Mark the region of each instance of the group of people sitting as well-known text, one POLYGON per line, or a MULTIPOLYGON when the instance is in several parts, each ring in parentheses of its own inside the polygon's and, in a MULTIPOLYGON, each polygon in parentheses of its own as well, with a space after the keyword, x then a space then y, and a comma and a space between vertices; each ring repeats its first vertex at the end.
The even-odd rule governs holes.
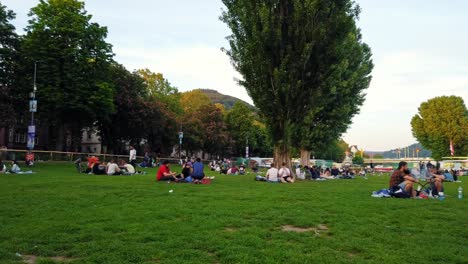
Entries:
POLYGON ((197 158, 195 162, 187 161, 183 166, 181 173, 177 173, 170 170, 169 164, 168 160, 163 161, 157 172, 156 177, 156 181, 163 181, 183 183, 191 183, 200 184, 205 177, 204 166, 200 158, 197 158))
POLYGON ((255 180, 260 181, 264 181, 274 183, 293 183, 295 182, 295 178, 290 169, 288 168, 286 163, 282 163, 281 167, 280 168, 276 168, 275 163, 272 163, 270 167, 267 171, 265 177, 258 175, 256 176, 255 180))
POLYGON ((420 197, 422 191, 427 192, 424 194, 438 198, 436 197, 444 197, 444 193, 443 182, 445 178, 442 172, 438 171, 436 167, 430 165, 427 169, 428 173, 423 179, 429 184, 429 188, 425 190, 421 190, 421 188, 414 189, 414 185, 421 182, 418 178, 414 176, 408 168, 408 163, 403 161, 399 163, 399 164, 397 169, 391 175, 389 183, 389 187, 390 195, 399 198, 413 198, 420 197))
POLYGON ((212 161, 209 165, 211 170, 214 171, 221 173, 219 174, 234 175, 242 175, 246 174, 246 168, 244 164, 241 164, 238 169, 235 164, 233 164, 230 166, 226 163, 219 163, 212 161))
POLYGON ((20 168, 18 163, 16 160, 12 160, 11 163, 10 169, 8 169, 6 164, 0 159, 0 174, 5 173, 20 174, 21 172, 21 168, 20 168))
MULTIPOLYGON (((107 175, 111 176, 116 175, 132 175, 136 173, 134 166, 121 159, 116 163, 115 159, 111 159, 111 161, 106 163, 107 162, 100 162, 98 157, 93 156, 88 158, 87 168, 83 172, 88 174, 101 175, 107 175)), ((81 163, 81 158, 74 162, 77 166, 78 171, 82 171, 80 163, 81 163)))
POLYGON ((327 167, 323 168, 315 166, 304 166, 303 171, 300 164, 296 170, 296 173, 299 179, 321 180, 342 179, 351 179, 355 178, 356 173, 353 168, 346 167, 342 168, 338 168, 334 165, 331 169, 327 167))

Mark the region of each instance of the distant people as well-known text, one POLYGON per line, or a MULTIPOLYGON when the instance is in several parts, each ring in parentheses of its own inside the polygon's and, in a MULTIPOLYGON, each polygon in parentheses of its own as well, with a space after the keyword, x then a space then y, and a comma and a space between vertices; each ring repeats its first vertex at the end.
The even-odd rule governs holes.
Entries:
POLYGON ((131 164, 127 164, 129 163, 124 162, 122 166, 125 170, 127 175, 128 174, 132 174, 131 175, 136 173, 136 171, 133 165, 131 164))
POLYGON ((315 165, 313 166, 312 166, 310 170, 311 174, 311 180, 315 180, 320 179, 320 173, 315 165))
POLYGON ((197 158, 194 164, 193 165, 193 169, 192 178, 194 179, 194 183, 199 183, 205 176, 204 170, 204 166, 200 158, 197 158))
POLYGON ((92 170, 89 173, 91 174, 100 175, 104 175, 108 172, 106 172, 107 168, 107 164, 104 162, 100 163, 97 163, 93 164, 92 170))
POLYGON ((277 168, 276 168, 274 163, 272 163, 270 168, 267 171, 266 176, 266 180, 267 182, 278 183, 279 181, 278 176, 278 172, 279 172, 277 168))
POLYGON ((340 174, 339 169, 335 166, 333 166, 331 170, 331 176, 335 177, 333 178, 338 178, 339 174, 340 174))
POLYGON ((420 182, 411 176, 411 172, 408 170, 408 166, 406 162, 402 161, 398 164, 398 168, 392 173, 389 183, 389 188, 392 195, 399 198, 406 198, 415 197, 416 193, 413 187, 414 183, 420 182))
POLYGON ((16 160, 12 160, 12 166, 10 170, 8 171, 11 173, 15 173, 15 174, 20 172, 21 171, 21 167, 20 169, 18 162, 16 160))
POLYGON ((305 180, 305 175, 302 170, 302 166, 300 165, 296 167, 296 175, 297 179, 304 180, 305 180))
POLYGON ((192 167, 192 163, 191 162, 187 162, 184 166, 182 170, 180 175, 176 176, 178 178, 183 180, 188 179, 191 177, 193 171, 192 167))
POLYGON ((136 167, 136 163, 137 155, 135 148, 133 146, 129 146, 129 163, 132 164, 133 167, 136 167))
POLYGON ((227 172, 228 175, 238 175, 238 170, 236 166, 234 164, 227 172))
POLYGON ((0 174, 5 173, 6 173, 6 166, 0 158, 0 174))
POLYGON ((440 172, 434 167, 428 170, 431 176, 431 177, 429 180, 433 189, 432 195, 444 196, 443 190, 443 186, 442 182, 443 182, 445 178, 443 175, 444 174, 440 172))
POLYGON ((176 178, 176 174, 175 172, 171 172, 169 166, 169 162, 168 160, 164 160, 158 170, 156 179, 158 180, 156 181, 173 181, 177 182, 180 181, 176 178))
POLYGON ((290 169, 286 167, 286 163, 284 161, 282 164, 282 167, 279 169, 278 174, 282 183, 294 183, 294 179, 292 177, 290 169))
POLYGON ((121 170, 117 164, 116 164, 114 159, 112 159, 107 165, 107 169, 106 171, 107 175, 111 176, 114 175, 119 175, 121 174, 121 170))
POLYGON ((245 167, 242 163, 242 165, 240 165, 239 170, 239 175, 244 175, 245 173, 245 167))

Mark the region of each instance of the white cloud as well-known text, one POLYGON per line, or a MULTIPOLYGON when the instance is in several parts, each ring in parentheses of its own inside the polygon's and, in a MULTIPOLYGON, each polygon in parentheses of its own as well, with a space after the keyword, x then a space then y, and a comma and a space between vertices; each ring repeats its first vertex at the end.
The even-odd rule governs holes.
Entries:
POLYGON ((411 144, 417 141, 412 136, 410 122, 412 117, 416 114, 421 103, 433 97, 445 95, 454 95, 463 97, 466 102, 468 98, 468 74, 462 74, 466 69, 465 65, 460 64, 456 58, 438 56, 417 51, 403 51, 396 53, 391 53, 374 59, 375 67, 373 74, 373 80, 367 92, 367 98, 360 115, 354 118, 354 123, 344 137, 349 143, 367 147, 371 150, 383 150, 411 144))
POLYGON ((182 91, 193 90, 191 89, 202 88, 215 89, 221 93, 237 97, 252 104, 252 102, 245 89, 237 84, 234 79, 241 77, 233 68, 230 63, 228 56, 223 53, 219 48, 204 46, 203 45, 191 47, 165 48, 152 49, 138 48, 114 48, 117 55, 117 60, 123 63, 130 70, 144 68, 148 68, 153 71, 163 73, 168 80, 182 91))

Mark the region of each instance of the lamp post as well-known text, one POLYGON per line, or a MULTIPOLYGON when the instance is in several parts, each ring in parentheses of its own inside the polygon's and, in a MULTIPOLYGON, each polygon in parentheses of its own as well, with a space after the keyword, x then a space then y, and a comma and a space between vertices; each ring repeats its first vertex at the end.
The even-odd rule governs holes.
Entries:
POLYGON ((181 148, 183 137, 183 135, 182 126, 181 126, 179 134, 179 161, 181 158, 181 148))
POLYGON ((37 68, 37 60, 34 64, 33 86, 33 91, 30 93, 29 110, 31 114, 31 122, 29 126, 28 127, 28 134, 27 147, 29 151, 28 156, 27 154, 26 161, 30 164, 32 164, 34 157, 32 153, 33 148, 34 150, 35 140, 35 131, 36 131, 34 123, 34 115, 37 111, 37 105, 36 94, 37 88, 36 84, 37 68))

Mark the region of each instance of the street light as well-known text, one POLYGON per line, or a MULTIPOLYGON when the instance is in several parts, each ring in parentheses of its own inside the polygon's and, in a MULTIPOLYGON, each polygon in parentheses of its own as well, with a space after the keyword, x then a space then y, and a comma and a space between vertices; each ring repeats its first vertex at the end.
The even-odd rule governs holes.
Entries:
POLYGON ((182 146, 183 134, 182 127, 181 125, 180 132, 178 133, 179 135, 179 161, 181 158, 181 144, 182 146))
POLYGON ((30 93, 29 110, 31 113, 31 122, 29 126, 28 127, 28 134, 27 147, 29 150, 29 152, 26 158, 26 161, 30 164, 33 162, 34 158, 32 151, 34 149, 35 139, 35 131, 36 131, 34 123, 34 115, 37 111, 37 105, 36 94, 37 88, 36 84, 37 68, 37 61, 35 61, 34 64, 33 86, 33 91, 30 93))

